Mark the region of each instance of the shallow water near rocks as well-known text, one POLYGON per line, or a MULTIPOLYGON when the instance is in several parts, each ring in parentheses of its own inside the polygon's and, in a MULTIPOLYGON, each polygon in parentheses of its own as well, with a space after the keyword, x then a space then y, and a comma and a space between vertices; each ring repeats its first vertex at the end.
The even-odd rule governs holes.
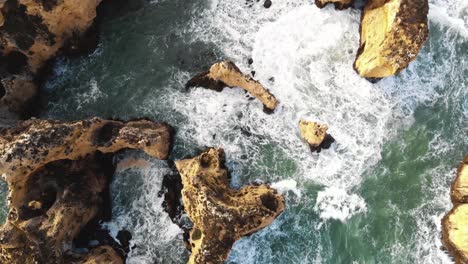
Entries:
MULTIPOLYGON (((468 151, 467 129, 468 125, 468 6, 464 0, 430 0, 430 38, 416 61, 399 75, 373 84, 358 76, 352 67, 359 40, 360 11, 356 10, 336 11, 330 7, 320 10, 309 1, 275 0, 269 9, 265 9, 262 2, 161 0, 142 3, 141 8, 130 8, 120 16, 104 20, 99 48, 92 54, 82 58, 59 60, 45 89, 50 95, 50 102, 43 117, 70 120, 93 117, 128 119, 143 117, 170 123, 176 130, 176 140, 171 159, 178 159, 193 155, 206 146, 221 147, 225 149, 235 188, 257 180, 270 182, 287 197, 287 210, 269 227, 237 242, 231 252, 227 263, 451 263, 450 257, 441 248, 440 220, 450 207, 449 190, 458 163, 468 151), (280 106, 272 116, 263 113, 261 104, 239 89, 226 89, 220 93, 198 88, 185 91, 185 84, 194 74, 207 69, 215 60, 230 58, 245 72, 255 71, 255 75, 280 101, 280 106), (298 122, 302 117, 328 124, 337 144, 319 154, 312 154, 299 138, 298 122)), ((123 228, 132 231, 135 248, 129 255, 128 263, 185 263, 189 257, 182 241, 182 232, 163 211, 159 194, 163 175, 170 171, 166 163, 152 159, 137 151, 125 151, 116 158, 118 169, 112 186, 114 220, 105 224, 114 233, 123 228), (130 159, 144 160, 135 169, 123 165, 130 159)))

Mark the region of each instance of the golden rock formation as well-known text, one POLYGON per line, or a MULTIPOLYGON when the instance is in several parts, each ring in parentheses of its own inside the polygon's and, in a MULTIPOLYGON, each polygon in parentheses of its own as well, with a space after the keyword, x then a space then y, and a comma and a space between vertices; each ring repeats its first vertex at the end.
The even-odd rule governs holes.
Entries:
POLYGON ((188 263, 192 264, 211 263, 224 263, 234 242, 242 237, 253 233, 268 225, 284 210, 285 202, 283 197, 266 185, 250 185, 238 190, 230 188, 228 172, 224 165, 225 160, 224 151, 220 149, 209 148, 195 158, 176 161, 176 166, 181 176, 183 185, 182 194, 185 210, 191 219, 194 225, 190 233, 190 241, 192 252, 188 263))
POLYGON ((322 148, 325 149, 329 148, 335 140, 327 133, 328 129, 327 125, 320 124, 312 121, 300 120, 299 125, 301 137, 309 144, 311 151, 315 151, 320 152, 322 148))
POLYGON ((341 10, 348 8, 353 5, 354 1, 355 0, 315 0, 315 3, 317 7, 322 8, 326 6, 328 4, 332 4, 334 5, 336 9, 341 10))
POLYGON ((459 166, 456 178, 451 187, 451 198, 454 205, 452 209, 442 220, 442 233, 444 245, 452 254, 457 264, 468 263, 468 157, 467 155, 459 166))
POLYGON ((19 52, 27 57, 27 62, 32 72, 34 73, 42 67, 47 60, 54 56, 65 43, 71 38, 84 33, 92 24, 96 15, 96 8, 102 0, 73 0, 51 1, 15 0, 6 0, 0 8, 4 21, 0 31, 1 53, 5 55, 14 51, 19 52))
POLYGON ((65 47, 72 50, 92 24, 96 16, 96 8, 102 0, 6 0, 1 0, 0 6, 0 124, 5 120, 26 118, 30 116, 31 101, 35 100, 38 90, 34 81, 46 63, 65 47))
POLYGON ((100 250, 90 252, 88 256, 78 255, 70 251, 72 242, 87 224, 103 210, 105 197, 102 196, 108 190, 109 180, 115 169, 112 159, 112 154, 122 149, 142 149, 148 154, 160 159, 167 159, 172 139, 172 130, 167 124, 159 124, 144 120, 132 121, 126 123, 95 118, 88 120, 73 122, 64 122, 40 120, 31 120, 25 121, 11 128, 0 130, 0 173, 7 182, 9 189, 9 214, 6 222, 0 230, 0 263, 104 263, 92 259, 112 259, 111 263, 122 263, 122 257, 116 258, 116 253, 100 247, 100 250))
POLYGON ((268 89, 267 89, 258 82, 248 75, 243 74, 237 66, 233 62, 226 60, 212 65, 208 72, 204 72, 199 74, 194 77, 187 83, 187 87, 194 87, 199 86, 218 91, 222 91, 224 87, 240 87, 262 102, 264 106, 264 110, 267 112, 273 112, 277 106, 278 102, 274 95, 271 94, 268 89))
POLYGON ((428 36, 428 25, 427 21, 428 7, 428 0, 369 0, 366 4, 361 19, 360 34, 361 36, 360 45, 354 65, 355 70, 362 76, 368 78, 381 78, 390 76, 396 74, 408 66, 410 62, 414 60, 418 54, 428 36))

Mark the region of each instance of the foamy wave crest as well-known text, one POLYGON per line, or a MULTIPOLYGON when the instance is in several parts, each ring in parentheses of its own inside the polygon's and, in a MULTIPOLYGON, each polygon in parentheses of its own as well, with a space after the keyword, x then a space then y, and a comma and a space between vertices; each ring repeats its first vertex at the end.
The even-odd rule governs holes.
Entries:
POLYGON ((120 155, 118 164, 123 163, 123 166, 117 166, 121 169, 116 172, 114 181, 111 186, 111 193, 113 197, 113 221, 104 225, 110 230, 112 235, 115 237, 120 229, 126 229, 132 233, 131 250, 127 259, 127 263, 169 263, 185 263, 186 259, 186 254, 182 236, 183 231, 175 224, 171 221, 168 215, 162 208, 163 196, 161 198, 158 194, 161 189, 162 180, 164 175, 170 172, 165 162, 149 158, 142 154, 138 157, 131 157, 138 154, 133 152, 120 155), (133 162, 136 160, 140 162, 133 162))
POLYGON ((277 182, 271 184, 271 187, 275 189, 280 193, 284 195, 287 195, 290 191, 296 195, 296 197, 300 198, 302 195, 300 190, 297 186, 297 182, 296 181, 291 179, 286 179, 288 180, 284 180, 277 182))
POLYGON ((95 79, 91 79, 89 83, 89 90, 79 95, 76 100, 77 102, 77 110, 79 110, 86 106, 88 104, 93 103, 100 99, 107 97, 107 95, 102 92, 99 88, 97 81, 95 79))
POLYGON ((343 222, 345 222, 352 216, 358 213, 363 213, 367 211, 366 203, 362 198, 355 194, 348 194, 345 189, 341 189, 334 187, 329 187, 318 193, 316 205, 314 209, 319 212, 321 218, 326 219, 337 219, 343 222))

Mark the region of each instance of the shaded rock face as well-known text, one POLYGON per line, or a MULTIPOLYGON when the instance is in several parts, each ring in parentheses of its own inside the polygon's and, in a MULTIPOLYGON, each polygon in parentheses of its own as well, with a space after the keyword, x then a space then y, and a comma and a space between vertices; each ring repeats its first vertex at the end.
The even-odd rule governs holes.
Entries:
POLYGON ((190 244, 193 250, 188 263, 224 263, 234 242, 242 237, 253 233, 263 228, 272 222, 284 209, 285 203, 284 198, 273 189, 266 185, 250 185, 238 190, 231 189, 227 170, 224 165, 225 159, 224 150, 211 148, 204 151, 200 155, 190 159, 176 161, 176 166, 182 178, 183 185, 182 196, 186 212, 194 224, 190 234, 190 244))
POLYGON ((312 152, 319 152, 323 149, 328 149, 335 140, 331 135, 327 134, 328 126, 314 122, 304 120, 300 120, 299 125, 301 137, 308 143, 312 152))
POLYGON ((354 2, 354 0, 315 0, 315 3, 317 7, 322 8, 326 6, 328 4, 332 4, 334 5, 336 9, 341 10, 348 8, 352 6, 354 2))
POLYGON ((1 53, 6 56, 13 52, 18 52, 26 58, 26 62, 31 72, 36 73, 44 64, 49 59, 54 56, 65 43, 76 34, 83 34, 91 25, 96 15, 96 8, 102 0, 6 0, 1 8, 1 12, 4 19, 3 24, 0 28, 1 53))
POLYGON ((456 263, 468 263, 468 157, 467 155, 459 166, 456 178, 451 187, 451 197, 453 205, 454 205, 452 209, 442 220, 442 236, 445 247, 450 251, 454 258, 456 263))
POLYGON ((55 56, 60 49, 67 45, 73 45, 74 41, 84 35, 96 16, 96 8, 102 0, 7 0, 0 2, 0 80, 5 90, 9 90, 0 98, 0 119, 16 119, 30 116, 29 110, 31 101, 34 101, 38 91, 36 80, 40 70, 45 66, 46 62, 55 56))
POLYGON ((262 85, 251 77, 242 73, 238 67, 232 61, 222 61, 211 66, 208 72, 201 73, 192 78, 187 84, 187 88, 192 87, 202 87, 214 90, 219 92, 223 90, 224 87, 240 87, 262 102, 265 112, 270 113, 274 111, 278 103, 277 99, 262 85))
POLYGON ((428 36, 428 0, 369 0, 366 4, 362 14, 360 30, 360 45, 354 65, 355 70, 362 76, 368 78, 381 78, 390 76, 398 73, 409 65, 409 63, 415 59, 428 36))
POLYGON ((96 118, 88 120, 65 123, 56 121, 38 120, 25 121, 14 127, 0 130, 0 172, 9 185, 9 214, 6 222, 0 230, 0 263, 123 263, 123 258, 114 250, 104 245, 98 245, 86 255, 73 253, 73 242, 88 223, 97 217, 102 219, 108 199, 108 186, 115 169, 112 159, 114 153, 122 149, 141 149, 151 156, 161 159, 167 159, 171 145, 172 130, 167 124, 159 124, 144 120, 126 122, 111 121, 96 118))

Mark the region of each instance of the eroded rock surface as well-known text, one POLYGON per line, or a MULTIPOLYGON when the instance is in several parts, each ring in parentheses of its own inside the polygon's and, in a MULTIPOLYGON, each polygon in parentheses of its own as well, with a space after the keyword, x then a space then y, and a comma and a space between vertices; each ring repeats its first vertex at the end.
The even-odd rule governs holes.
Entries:
POLYGON ((317 123, 312 121, 300 120, 299 125, 301 137, 308 143, 312 152, 319 152, 323 149, 328 149, 335 140, 332 136, 327 133, 328 129, 327 125, 317 123))
POLYGON ((332 4, 334 5, 336 9, 341 10, 348 8, 352 6, 354 2, 354 0, 315 0, 315 3, 317 7, 322 8, 326 6, 328 4, 332 4))
POLYGON ((362 76, 368 78, 381 78, 390 76, 396 74, 408 66, 410 62, 414 60, 418 54, 428 36, 428 25, 427 21, 428 7, 428 0, 368 0, 362 14, 360 32, 361 37, 360 41, 360 45, 354 67, 357 72, 362 76))
POLYGON ((459 166, 456 178, 451 187, 451 197, 453 205, 454 205, 452 209, 442 220, 442 235, 444 244, 453 256, 456 263, 468 263, 468 157, 467 155, 459 166))
POLYGON ((266 185, 250 185, 238 190, 230 188, 228 172, 224 165, 225 161, 224 151, 220 149, 209 148, 195 158, 176 161, 176 166, 182 178, 183 185, 182 196, 186 212, 194 224, 190 234, 190 241, 192 252, 188 263, 224 263, 234 242, 242 237, 253 233, 269 225, 284 209, 285 203, 284 198, 273 189, 266 185))
POLYGON ((0 87, 8 92, 0 95, 0 119, 5 120, 29 117, 28 111, 38 92, 36 79, 40 76, 40 70, 45 66, 46 62, 56 55, 59 50, 66 46, 72 48, 92 24, 96 16, 96 9, 102 0, 1 0, 0 5, 0 87))
POLYGON ((253 96, 260 100, 264 106, 264 110, 269 113, 274 111, 278 103, 278 102, 274 95, 270 93, 268 89, 248 75, 243 74, 237 66, 232 61, 222 61, 211 66, 209 71, 201 73, 192 78, 187 84, 187 87, 203 87, 217 91, 221 91, 226 87, 239 87, 250 93, 253 96))
POLYGON ((117 254, 103 245, 99 246, 86 255, 74 253, 72 249, 73 242, 86 225, 105 210, 104 206, 108 198, 108 186, 115 169, 112 159, 113 153, 128 148, 144 150, 147 154, 160 159, 167 159, 171 145, 172 130, 167 124, 160 124, 145 120, 126 122, 112 121, 96 118, 88 120, 73 122, 63 122, 43 120, 31 120, 25 121, 12 128, 0 130, 0 172, 9 185, 9 213, 7 221, 0 230, 0 263, 122 263, 122 257, 116 258, 117 254))

